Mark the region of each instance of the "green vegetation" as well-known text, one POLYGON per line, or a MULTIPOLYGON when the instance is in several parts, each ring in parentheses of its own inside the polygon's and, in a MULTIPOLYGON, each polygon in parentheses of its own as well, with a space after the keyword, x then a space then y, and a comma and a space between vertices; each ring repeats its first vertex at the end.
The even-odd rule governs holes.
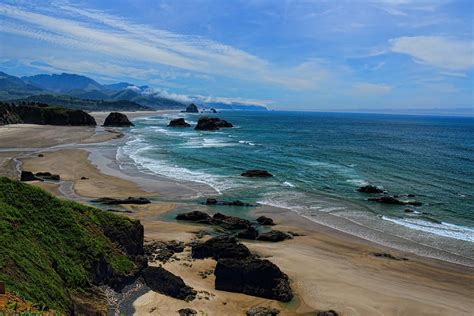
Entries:
MULTIPOLYGON (((68 311, 71 303, 71 294, 89 291, 93 282, 99 277, 97 271, 102 269, 97 267, 105 262, 106 270, 111 271, 112 276, 123 277, 132 273, 137 266, 134 257, 127 256, 118 242, 110 239, 111 235, 129 230, 138 225, 135 221, 70 201, 61 200, 36 187, 5 178, 0 178, 0 280, 6 281, 7 289, 30 301, 41 304, 60 311, 68 311)), ((107 283, 107 278, 99 280, 107 283)), ((123 235, 118 238, 124 239, 123 235)))

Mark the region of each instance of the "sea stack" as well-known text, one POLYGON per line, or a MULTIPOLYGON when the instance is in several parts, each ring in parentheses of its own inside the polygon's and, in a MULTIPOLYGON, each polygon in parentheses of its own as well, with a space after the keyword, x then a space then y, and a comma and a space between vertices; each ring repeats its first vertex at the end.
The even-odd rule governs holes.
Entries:
POLYGON ((191 126, 190 124, 186 122, 184 118, 179 118, 171 120, 169 124, 168 123, 168 127, 187 127, 191 126))
POLYGON ((128 117, 124 114, 117 112, 111 112, 107 117, 104 122, 103 126, 118 127, 127 127, 134 126, 134 124, 133 123, 129 121, 128 117))
POLYGON ((199 113, 198 107, 193 103, 189 104, 186 108, 185 112, 190 113, 199 113))
POLYGON ((233 126, 229 121, 223 120, 219 118, 201 117, 198 121, 197 126, 196 124, 195 130, 213 131, 218 130, 221 128, 232 128, 233 126))

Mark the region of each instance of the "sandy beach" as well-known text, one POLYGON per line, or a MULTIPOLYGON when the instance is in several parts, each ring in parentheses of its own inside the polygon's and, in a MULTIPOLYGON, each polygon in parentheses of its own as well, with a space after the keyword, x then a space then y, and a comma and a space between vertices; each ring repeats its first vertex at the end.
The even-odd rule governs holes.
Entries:
MULTIPOLYGON (((255 210, 254 215, 265 215, 274 219, 277 224, 274 228, 283 231, 293 231, 303 235, 280 243, 243 242, 253 252, 270 260, 289 276, 296 298, 288 304, 241 294, 214 290, 214 274, 202 279, 200 272, 212 270, 216 263, 213 259, 191 260, 189 247, 175 259, 163 264, 164 268, 182 277, 184 281, 198 292, 197 299, 191 302, 182 301, 151 291, 142 295, 131 304, 136 315, 174 315, 178 309, 188 307, 198 310, 200 315, 244 315, 246 310, 253 306, 270 306, 281 310, 280 315, 309 315, 315 311, 332 309, 343 315, 471 315, 474 308, 474 269, 465 266, 453 264, 393 250, 319 225, 286 210, 261 206, 255 210), (388 253, 407 260, 396 260, 373 256, 373 253, 388 253)), ((17 167, 34 172, 47 171, 59 174, 62 182, 70 183, 74 194, 86 200, 99 197, 155 196, 166 197, 160 190, 150 190, 144 185, 131 180, 117 171, 114 175, 104 174, 93 160, 90 153, 82 147, 88 144, 100 143, 117 140, 126 132, 116 129, 81 127, 63 127, 28 125, 0 126, 0 174, 12 177, 18 176, 17 167)), ((144 226, 146 241, 159 240, 178 240, 187 243, 196 238, 196 231, 210 229, 203 225, 194 225, 163 220, 161 216, 175 209, 179 202, 154 202, 148 205, 120 207, 130 212, 124 215, 139 219, 144 226)), ((59 196, 65 196, 59 184, 47 182, 33 182, 37 185, 59 196)), ((99 125, 108 113, 92 113, 99 125)), ((127 113, 130 118, 155 114, 146 112, 127 113)))

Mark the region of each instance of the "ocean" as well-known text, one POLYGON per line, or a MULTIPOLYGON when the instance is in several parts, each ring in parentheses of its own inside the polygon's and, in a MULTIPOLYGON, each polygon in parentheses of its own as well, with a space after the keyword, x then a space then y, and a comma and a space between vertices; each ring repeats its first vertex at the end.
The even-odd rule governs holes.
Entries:
POLYGON ((183 117, 194 126, 201 114, 176 113, 136 119, 124 144, 119 148, 117 156, 119 162, 125 157, 132 161, 141 172, 206 184, 213 188, 221 200, 240 200, 285 208, 316 222, 375 241, 381 233, 474 260, 474 118, 367 114, 264 111, 224 111, 217 114, 205 114, 229 120, 236 127, 212 132, 196 131, 192 128, 170 128, 166 126, 172 118, 183 117), (382 187, 391 195, 396 195, 402 200, 415 200, 421 202, 423 206, 387 205, 368 201, 370 195, 357 192, 357 188, 368 183, 382 187), (239 176, 247 169, 265 169, 275 177, 262 179, 250 179, 239 176), (353 229, 354 224, 365 229, 353 229))

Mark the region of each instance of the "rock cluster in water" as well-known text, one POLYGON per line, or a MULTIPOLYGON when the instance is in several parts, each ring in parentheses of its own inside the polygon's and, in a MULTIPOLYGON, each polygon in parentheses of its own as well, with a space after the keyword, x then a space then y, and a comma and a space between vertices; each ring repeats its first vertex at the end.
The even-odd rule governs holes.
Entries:
POLYGON ((190 124, 186 122, 184 118, 178 118, 176 119, 172 119, 168 125, 170 127, 188 127, 192 126, 190 124))

